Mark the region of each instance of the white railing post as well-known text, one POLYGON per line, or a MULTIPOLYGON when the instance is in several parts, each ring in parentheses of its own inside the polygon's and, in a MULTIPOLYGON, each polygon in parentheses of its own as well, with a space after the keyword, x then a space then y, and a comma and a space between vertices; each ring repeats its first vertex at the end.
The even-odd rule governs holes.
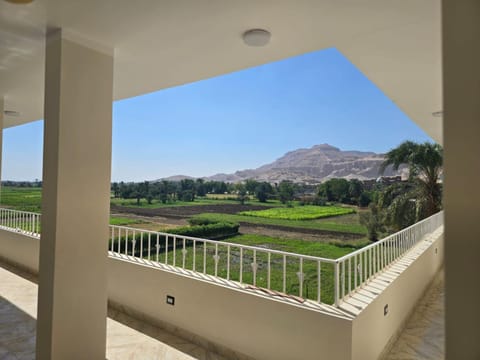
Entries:
POLYGON ((339 307, 340 300, 339 277, 339 272, 340 268, 339 263, 338 261, 335 261, 334 266, 334 305, 337 307, 339 307))

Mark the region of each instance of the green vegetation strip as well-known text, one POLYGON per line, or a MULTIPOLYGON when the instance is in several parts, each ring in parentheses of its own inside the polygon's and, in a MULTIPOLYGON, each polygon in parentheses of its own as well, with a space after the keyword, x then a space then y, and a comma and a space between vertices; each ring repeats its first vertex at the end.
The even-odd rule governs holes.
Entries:
POLYGON ((240 215, 253 216, 274 219, 297 220, 308 220, 328 217, 332 217, 352 213, 355 211, 351 208, 332 206, 300 206, 296 207, 275 208, 256 211, 249 211, 241 212, 240 215))
POLYGON ((133 224, 138 224, 147 223, 144 221, 139 219, 135 219, 122 217, 111 216, 110 219, 110 225, 125 226, 133 224))
POLYGON ((366 231, 365 227, 359 224, 343 223, 339 222, 340 218, 335 218, 336 221, 325 221, 305 220, 301 221, 297 220, 275 219, 263 218, 253 216, 224 214, 216 213, 205 213, 194 216, 193 219, 209 220, 213 222, 230 222, 247 223, 259 225, 266 225, 283 226, 287 227, 319 230, 335 232, 350 233, 354 234, 365 235, 366 231))
POLYGON ((41 188, 37 187, 5 187, 7 186, 1 188, 0 199, 0 203, 2 207, 6 207, 21 211, 40 212, 41 206, 41 199, 42 197, 41 188))

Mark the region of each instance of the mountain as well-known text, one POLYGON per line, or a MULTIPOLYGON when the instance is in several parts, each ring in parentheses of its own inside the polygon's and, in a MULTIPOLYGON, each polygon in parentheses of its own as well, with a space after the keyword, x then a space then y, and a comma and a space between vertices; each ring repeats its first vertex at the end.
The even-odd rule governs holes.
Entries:
MULTIPOLYGON (((384 159, 384 155, 372 152, 350 151, 343 151, 335 147, 328 144, 320 144, 308 149, 300 149, 289 152, 272 163, 262 166, 256 169, 250 169, 238 171, 233 174, 217 174, 204 179, 229 182, 237 182, 248 179, 252 179, 274 183, 284 180, 289 180, 294 182, 317 183, 333 178, 344 178, 348 179, 355 178, 362 180, 376 178, 379 176, 379 168, 384 159)), ((385 172, 385 176, 401 175, 406 177, 408 174, 407 169, 404 167, 395 172, 390 168, 385 172)))
POLYGON ((154 182, 159 181, 165 180, 170 181, 178 182, 179 181, 188 179, 193 180, 197 179, 195 178, 190 176, 184 175, 175 175, 168 177, 159 179, 154 181, 154 182))

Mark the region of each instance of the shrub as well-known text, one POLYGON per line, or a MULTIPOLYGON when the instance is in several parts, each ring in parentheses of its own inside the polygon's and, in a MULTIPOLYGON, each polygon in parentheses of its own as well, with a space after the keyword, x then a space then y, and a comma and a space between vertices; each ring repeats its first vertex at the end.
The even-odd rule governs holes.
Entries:
POLYGON ((188 236, 193 237, 199 237, 203 238, 216 239, 236 235, 239 229, 239 224, 226 222, 212 223, 211 222, 206 224, 197 225, 182 227, 177 228, 168 230, 167 232, 172 234, 188 236))

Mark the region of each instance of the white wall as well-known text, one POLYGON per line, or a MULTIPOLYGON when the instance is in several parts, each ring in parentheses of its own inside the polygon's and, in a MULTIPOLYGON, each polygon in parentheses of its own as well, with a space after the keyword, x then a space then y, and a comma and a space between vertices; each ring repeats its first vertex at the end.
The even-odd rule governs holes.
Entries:
POLYGON ((443 245, 443 235, 441 235, 408 267, 353 320, 352 349, 352 360, 368 360, 377 359, 390 341, 404 325, 416 304, 420 299, 442 265, 444 256, 443 245), (384 317, 384 307, 388 303, 388 314, 384 317))
POLYGON ((38 273, 39 263, 39 250, 40 242, 38 238, 33 237, 10 231, 0 230, 0 256, 8 261, 21 266, 23 268, 33 273, 38 273))
POLYGON ((116 259, 110 259, 108 289, 109 299, 159 321, 166 322, 235 351, 257 359, 273 360, 350 359, 351 347, 351 320, 340 318, 249 293, 176 274, 116 259), (166 294, 175 296, 175 306, 166 305, 166 294))

